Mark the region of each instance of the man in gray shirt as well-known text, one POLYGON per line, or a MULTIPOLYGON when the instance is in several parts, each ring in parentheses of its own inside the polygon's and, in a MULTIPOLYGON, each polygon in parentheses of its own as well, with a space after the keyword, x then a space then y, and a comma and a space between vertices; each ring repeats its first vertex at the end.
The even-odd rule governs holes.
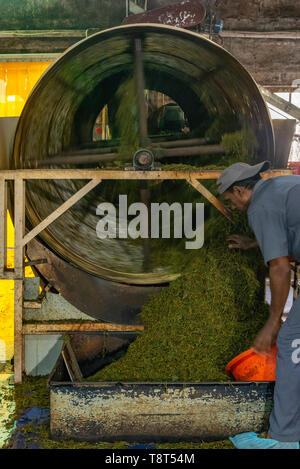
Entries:
POLYGON ((254 341, 253 346, 256 353, 268 354, 276 342, 278 349, 276 368, 276 379, 274 393, 274 407, 271 414, 268 438, 259 438, 255 432, 249 432, 229 438, 238 449, 299 449, 300 433, 300 294, 295 301, 286 321, 282 324, 281 319, 290 288, 291 273, 290 264, 290 258, 300 262, 300 176, 293 175, 281 176, 264 180, 260 178, 260 173, 269 169, 269 162, 264 162, 253 166, 243 163, 235 163, 223 171, 217 182, 219 192, 227 200, 231 202, 232 208, 247 212, 249 224, 255 235, 255 240, 234 234, 228 238, 230 248, 248 249, 258 245, 264 258, 265 263, 269 268, 271 295, 270 314, 267 322, 254 341))

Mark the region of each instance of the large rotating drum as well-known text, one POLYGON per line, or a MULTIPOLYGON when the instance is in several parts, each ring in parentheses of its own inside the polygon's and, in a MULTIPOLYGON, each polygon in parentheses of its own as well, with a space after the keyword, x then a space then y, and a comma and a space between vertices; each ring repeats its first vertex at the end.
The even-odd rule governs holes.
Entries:
MULTIPOLYGON (((204 138, 217 120, 225 121, 229 131, 251 130, 257 143, 253 160, 272 159, 274 151, 273 132, 267 108, 252 78, 239 62, 221 47, 195 33, 165 26, 146 24, 113 28, 94 35, 73 46, 50 67, 34 88, 25 106, 18 125, 14 147, 14 168, 25 168, 31 161, 53 158, 74 149, 93 146, 93 131, 96 118, 105 105, 115 106, 114 97, 124 82, 134 75, 136 67, 135 42, 140 39, 145 89, 162 93, 178 104, 185 114, 193 138, 204 138)), ((32 259, 47 257, 49 263, 38 266, 39 273, 79 309, 95 317, 114 322, 136 322, 135 316, 148 295, 176 277, 180 272, 169 253, 182 249, 182 242, 175 240, 150 240, 146 250, 142 240, 122 239, 98 239, 96 232, 97 221, 96 209, 99 202, 108 201, 117 205, 119 194, 128 194, 128 203, 140 201, 142 188, 138 181, 104 181, 39 235, 39 239, 29 243, 27 254, 32 259)), ((60 180, 29 181, 26 202, 26 222, 28 227, 35 226, 57 207, 84 185, 85 181, 60 180)), ((158 202, 179 202, 196 201, 199 195, 181 181, 165 181, 158 184, 147 183, 148 200, 158 202)), ((67 163, 59 168, 87 167, 81 161, 80 165, 67 163)), ((194 166, 201 166, 201 154, 193 159, 194 166)), ((187 161, 169 157, 167 163, 187 161)))

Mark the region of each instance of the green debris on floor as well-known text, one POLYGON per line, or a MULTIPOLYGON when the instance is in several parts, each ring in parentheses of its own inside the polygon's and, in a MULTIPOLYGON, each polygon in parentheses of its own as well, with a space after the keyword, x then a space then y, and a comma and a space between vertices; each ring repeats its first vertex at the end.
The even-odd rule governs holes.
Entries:
POLYGON ((13 428, 13 422, 11 416, 14 415, 15 409, 15 405, 13 397, 13 377, 11 374, 7 374, 1 373, 0 376, 0 448, 4 447, 12 432, 13 428))
POLYGON ((47 387, 47 383, 48 377, 44 376, 26 376, 21 383, 14 385, 15 414, 14 416, 15 420, 19 419, 22 414, 27 410, 35 406, 36 406, 42 409, 50 407, 50 393, 47 387))
POLYGON ((13 379, 13 374, 9 375, 0 375, 0 447, 7 445, 7 440, 12 433, 15 423, 25 411, 30 409, 35 406, 36 406, 42 409, 50 407, 50 393, 46 385, 47 381, 47 377, 32 377, 28 376, 24 377, 23 382, 19 384, 14 384, 13 379))
MULTIPOLYGON (((25 438, 28 448, 34 441, 40 449, 71 449, 69 450, 78 449, 80 450, 85 449, 110 449, 117 450, 128 449, 141 444, 140 442, 132 443, 123 441, 109 442, 100 442, 94 443, 71 440, 65 441, 56 441, 51 439, 49 422, 36 426, 31 424, 21 428, 22 434, 25 438)), ((158 443, 149 443, 148 445, 162 450, 169 449, 233 449, 234 447, 232 443, 228 440, 220 440, 222 441, 208 442, 190 442, 168 443, 156 444, 158 443)))

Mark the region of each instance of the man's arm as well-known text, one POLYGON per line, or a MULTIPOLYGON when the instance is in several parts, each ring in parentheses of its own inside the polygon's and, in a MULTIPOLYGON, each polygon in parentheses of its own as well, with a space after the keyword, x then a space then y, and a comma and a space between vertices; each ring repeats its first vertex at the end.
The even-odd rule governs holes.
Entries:
POLYGON ((247 250, 251 248, 255 248, 259 246, 255 238, 251 238, 247 236, 234 234, 227 237, 227 240, 230 244, 227 246, 231 249, 238 249, 247 250))
POLYGON ((269 265, 269 271, 271 295, 270 315, 266 324, 256 338, 253 345, 255 352, 268 354, 275 343, 281 324, 281 319, 288 296, 290 288, 290 265, 288 256, 284 256, 270 260, 269 265))
POLYGON ((270 266, 269 270, 270 284, 271 294, 270 317, 275 322, 281 319, 288 296, 290 291, 291 271, 290 263, 288 257, 281 257, 276 259, 271 260, 269 264, 270 266))

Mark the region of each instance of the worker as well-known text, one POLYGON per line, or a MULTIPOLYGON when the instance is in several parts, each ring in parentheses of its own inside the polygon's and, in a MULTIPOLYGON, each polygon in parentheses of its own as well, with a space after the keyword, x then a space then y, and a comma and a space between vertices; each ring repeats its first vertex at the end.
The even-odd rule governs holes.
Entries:
POLYGON ((270 163, 266 161, 252 166, 245 163, 235 163, 222 172, 217 182, 219 193, 227 200, 231 202, 232 209, 247 211, 248 222, 255 235, 255 239, 237 235, 228 236, 229 248, 247 249, 259 246, 269 271, 271 294, 271 303, 269 309, 269 317, 265 325, 254 340, 253 346, 255 353, 268 355, 276 342, 278 348, 274 394, 274 406, 270 416, 270 423, 267 438, 262 438, 254 432, 243 433, 230 438, 236 448, 243 449, 299 449, 300 433, 300 294, 295 301, 284 323, 281 318, 290 289, 291 277, 290 258, 300 261, 300 175, 284 175, 263 180, 259 174, 269 169, 270 163))

